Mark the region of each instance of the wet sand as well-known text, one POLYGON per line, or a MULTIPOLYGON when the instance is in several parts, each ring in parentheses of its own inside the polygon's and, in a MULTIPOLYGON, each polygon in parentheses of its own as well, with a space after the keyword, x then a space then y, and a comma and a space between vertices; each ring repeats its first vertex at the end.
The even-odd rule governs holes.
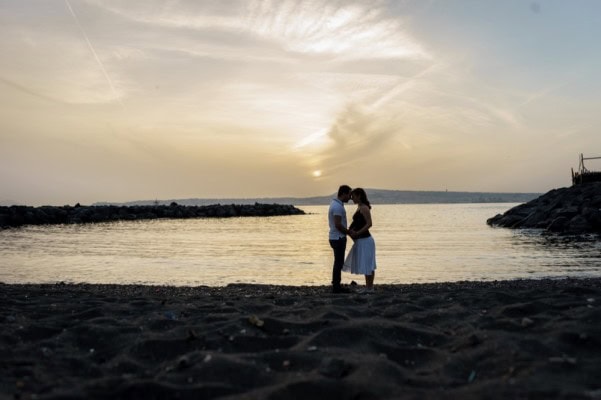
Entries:
POLYGON ((167 287, 124 285, 0 285, 0 397, 19 399, 130 398, 159 399, 168 398, 191 399, 233 398, 246 399, 472 399, 601 399, 601 279, 564 279, 378 286, 375 294, 331 294, 328 287, 233 285, 225 287, 167 287))

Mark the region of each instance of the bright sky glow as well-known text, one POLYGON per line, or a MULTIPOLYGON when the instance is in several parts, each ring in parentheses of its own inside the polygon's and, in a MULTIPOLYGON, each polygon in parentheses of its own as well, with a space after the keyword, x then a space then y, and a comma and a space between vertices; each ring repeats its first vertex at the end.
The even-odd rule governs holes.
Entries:
POLYGON ((601 57, 597 38, 601 36, 601 1, 446 0, 363 1, 219 0, 65 0, 59 1, 5 0, 0 7, 0 204, 64 204, 199 197, 315 196, 334 192, 340 184, 384 189, 522 192, 545 191, 570 184, 570 168, 577 167, 578 154, 601 156, 601 114, 597 111, 601 100, 601 57))

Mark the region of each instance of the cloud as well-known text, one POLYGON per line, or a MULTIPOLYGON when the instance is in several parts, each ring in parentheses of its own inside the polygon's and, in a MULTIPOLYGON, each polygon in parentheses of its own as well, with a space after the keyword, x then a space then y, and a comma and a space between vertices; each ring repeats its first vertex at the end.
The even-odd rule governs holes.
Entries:
POLYGON ((373 156, 376 151, 383 146, 400 130, 399 126, 395 125, 393 120, 388 119, 383 115, 378 115, 358 105, 354 104, 346 107, 338 116, 329 131, 328 136, 333 143, 322 153, 321 157, 323 165, 323 169, 329 173, 334 172, 349 165, 373 156))
MULTIPOLYGON (((186 1, 165 3, 161 1, 125 2, 89 0, 91 4, 130 20, 158 27, 182 29, 217 34, 222 38, 227 38, 227 34, 239 34, 279 46, 282 51, 304 55, 319 54, 353 59, 370 58, 430 58, 429 54, 406 31, 399 20, 388 15, 387 10, 381 2, 313 1, 270 0, 225 2, 215 1, 186 1)), ((231 46, 232 42, 220 40, 221 45, 231 46)), ((239 38, 234 42, 239 44, 239 38)))
POLYGON ((112 80, 105 67, 101 59, 98 55, 95 49, 80 21, 70 3, 69 0, 65 0, 65 3, 68 9, 80 31, 83 38, 87 44, 89 48, 105 78, 114 96, 120 103, 123 107, 123 105, 120 100, 112 80))
MULTIPOLYGON (((403 137, 406 126, 404 120, 416 107, 410 105, 411 92, 419 82, 438 69, 437 64, 432 64, 414 75, 407 77, 396 77, 392 79, 380 79, 380 85, 367 91, 360 91, 361 95, 356 97, 354 101, 350 101, 336 116, 335 120, 325 132, 331 143, 316 156, 319 161, 319 165, 328 173, 333 173, 357 161, 373 159, 374 155, 394 141, 395 145, 399 143, 405 148, 412 147, 403 137)), ((315 141, 319 139, 313 135, 315 141)))
POLYGON ((53 103, 62 104, 68 104, 68 103, 59 98, 45 94, 38 90, 18 83, 6 78, 0 77, 0 82, 10 87, 28 95, 53 103))

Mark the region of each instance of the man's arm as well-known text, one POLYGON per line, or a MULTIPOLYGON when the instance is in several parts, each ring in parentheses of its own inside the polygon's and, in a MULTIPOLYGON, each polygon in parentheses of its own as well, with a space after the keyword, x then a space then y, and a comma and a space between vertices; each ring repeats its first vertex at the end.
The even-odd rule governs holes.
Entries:
POLYGON ((334 215, 334 223, 337 230, 345 235, 348 234, 348 229, 342 225, 342 216, 336 215, 334 215))

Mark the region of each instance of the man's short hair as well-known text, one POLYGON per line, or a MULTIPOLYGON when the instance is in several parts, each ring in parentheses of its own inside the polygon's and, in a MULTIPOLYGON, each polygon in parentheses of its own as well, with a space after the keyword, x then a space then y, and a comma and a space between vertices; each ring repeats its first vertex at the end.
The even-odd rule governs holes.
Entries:
POLYGON ((339 188, 338 192, 338 196, 344 195, 345 194, 349 194, 352 190, 350 186, 346 185, 341 185, 339 188))

